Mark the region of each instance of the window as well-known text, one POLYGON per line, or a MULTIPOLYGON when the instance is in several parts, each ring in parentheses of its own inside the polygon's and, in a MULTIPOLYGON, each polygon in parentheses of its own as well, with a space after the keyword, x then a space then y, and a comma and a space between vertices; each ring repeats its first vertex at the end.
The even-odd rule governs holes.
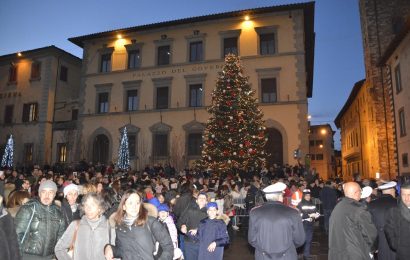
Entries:
POLYGON ((158 51, 157 55, 157 65, 166 65, 170 64, 170 56, 171 54, 170 49, 170 45, 167 45, 163 46, 159 46, 157 50, 158 51))
POLYGON ((109 108, 108 106, 109 104, 109 93, 105 92, 103 93, 99 93, 98 96, 98 113, 107 113, 109 108))
POLYGON ((71 120, 77 120, 78 118, 78 109, 72 109, 72 116, 71 120))
POLYGON ((188 135, 188 155, 191 156, 200 156, 202 152, 202 134, 200 133, 192 133, 188 135))
POLYGON ((38 117, 38 104, 36 103, 29 103, 23 105, 23 116, 22 121, 25 122, 30 122, 37 121, 38 117))
POLYGON ((405 115, 404 110, 403 108, 399 110, 399 117, 400 135, 401 137, 406 136, 406 132, 405 115))
POLYGON ((140 50, 138 49, 134 50, 132 50, 128 51, 128 69, 132 69, 139 68, 140 66, 140 61, 141 63, 140 56, 140 50))
POLYGON ((14 106, 12 105, 8 105, 5 107, 4 122, 6 124, 11 124, 13 119, 13 114, 14 106))
POLYGON ((107 54, 102 54, 101 57, 100 72, 110 72, 111 70, 111 53, 105 53, 107 54))
POLYGON ((315 154, 310 154, 311 161, 312 160, 316 160, 316 158, 315 154))
POLYGON ((68 68, 64 66, 61 66, 60 71, 60 80, 63 81, 67 82, 68 80, 68 68))
POLYGON ((316 140, 316 146, 318 146, 323 145, 323 140, 316 140))
POLYGON ((17 72, 18 68, 17 65, 11 65, 9 69, 9 83, 16 83, 17 81, 17 72))
POLYGON ((261 79, 262 100, 263 103, 270 103, 275 102, 278 100, 277 99, 276 78, 268 78, 264 79, 261 79))
POLYGON ((57 161, 61 163, 63 163, 67 162, 67 144, 65 143, 58 143, 57 146, 57 161))
POLYGON ((156 109, 167 109, 168 107, 168 87, 159 87, 155 90, 157 91, 156 100, 156 109))
POLYGON ((24 160, 26 163, 30 163, 33 162, 33 143, 27 143, 25 144, 24 145, 24 160))
POLYGON ((195 42, 191 42, 190 45, 190 57, 189 61, 191 62, 202 61, 203 59, 203 45, 202 41, 197 41, 195 42))
POLYGON ((396 93, 397 93, 401 92, 402 88, 401 79, 400 64, 399 64, 395 67, 394 72, 396 88, 396 93))
POLYGON ((128 134, 129 156, 131 157, 135 157, 136 155, 136 134, 128 134))
POLYGON ((41 75, 41 63, 39 62, 33 62, 31 66, 31 79, 40 79, 41 75))
POLYGON ((138 92, 135 88, 134 90, 127 90, 127 111, 134 111, 138 110, 138 92))
POLYGON ((273 33, 269 33, 265 34, 262 34, 258 37, 260 37, 260 54, 263 55, 274 54, 275 52, 275 34, 273 33))
POLYGON ((323 154, 316 154, 316 160, 323 160, 323 154))
POLYGON ((190 107, 201 107, 202 105, 202 97, 203 93, 202 84, 194 84, 190 85, 190 99, 189 103, 190 107))
POLYGON ((156 133, 158 134, 154 134, 153 147, 153 155, 156 156, 167 156, 168 154, 168 134, 164 133, 156 133))
POLYGON ((238 48, 237 43, 238 41, 238 37, 230 37, 228 38, 224 38, 223 45, 224 43, 223 51, 224 49, 224 56, 231 53, 232 54, 238 55, 238 48))
POLYGON ((408 161, 408 155, 409 154, 405 153, 403 154, 402 155, 402 163, 403 167, 407 167, 409 166, 408 161))

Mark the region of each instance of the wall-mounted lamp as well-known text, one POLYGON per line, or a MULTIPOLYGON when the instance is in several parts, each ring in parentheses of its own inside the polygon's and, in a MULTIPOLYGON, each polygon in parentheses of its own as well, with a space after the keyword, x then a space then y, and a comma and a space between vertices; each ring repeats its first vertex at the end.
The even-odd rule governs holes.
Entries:
POLYGON ((19 51, 17 54, 18 57, 21 57, 22 55, 21 51, 20 53, 19 51))
POLYGON ((118 34, 117 37, 117 39, 122 39, 122 35, 120 34, 118 34))
POLYGON ((250 19, 249 15, 246 15, 244 18, 245 21, 249 21, 250 19))

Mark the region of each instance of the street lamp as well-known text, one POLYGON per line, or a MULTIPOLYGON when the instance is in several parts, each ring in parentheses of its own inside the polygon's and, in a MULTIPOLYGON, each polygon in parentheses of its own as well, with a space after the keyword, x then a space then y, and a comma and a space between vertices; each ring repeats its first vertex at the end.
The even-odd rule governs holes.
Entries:
POLYGON ((324 135, 328 132, 327 131, 326 129, 321 129, 321 134, 324 135))

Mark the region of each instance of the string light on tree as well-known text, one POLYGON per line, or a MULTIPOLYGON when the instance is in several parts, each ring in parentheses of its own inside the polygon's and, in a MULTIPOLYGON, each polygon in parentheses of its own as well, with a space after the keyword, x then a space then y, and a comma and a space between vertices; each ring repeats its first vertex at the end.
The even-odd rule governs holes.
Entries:
POLYGON ((120 143, 118 154, 118 168, 122 170, 128 170, 130 166, 129 155, 129 149, 127 131, 126 126, 125 128, 124 126, 121 138, 120 143))
POLYGON ((3 167, 12 168, 13 164, 14 148, 14 143, 12 135, 11 134, 7 142, 2 159, 1 163, 1 167, 3 167))

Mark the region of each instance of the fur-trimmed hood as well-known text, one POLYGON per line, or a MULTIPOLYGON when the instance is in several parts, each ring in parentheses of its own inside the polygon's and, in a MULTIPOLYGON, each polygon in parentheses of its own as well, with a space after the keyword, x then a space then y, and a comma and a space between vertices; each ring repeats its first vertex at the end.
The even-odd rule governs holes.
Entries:
MULTIPOLYGON (((149 203, 143 203, 144 208, 148 211, 148 216, 152 216, 152 217, 156 218, 158 217, 158 213, 157 208, 153 205, 149 203)), ((116 225, 115 220, 116 212, 112 213, 109 218, 109 223, 111 227, 115 227, 116 225)))

